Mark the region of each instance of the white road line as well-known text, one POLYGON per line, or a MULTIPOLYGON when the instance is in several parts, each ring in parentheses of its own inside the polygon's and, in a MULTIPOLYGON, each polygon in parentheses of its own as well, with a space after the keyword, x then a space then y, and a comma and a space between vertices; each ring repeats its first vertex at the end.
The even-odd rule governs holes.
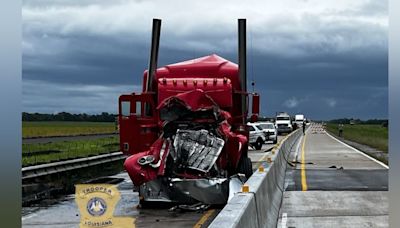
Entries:
POLYGON ((368 155, 363 152, 362 152, 351 146, 337 139, 331 135, 327 132, 326 133, 326 134, 338 142, 342 144, 351 149, 352 149, 362 155, 379 164, 387 169, 389 169, 389 166, 388 166, 382 162, 368 155))
MULTIPOLYGON (((301 135, 301 136, 297 142, 296 150, 294 156, 293 160, 292 161, 292 162, 296 162, 298 161, 297 157, 298 155, 298 151, 299 153, 301 143, 304 136, 305 135, 301 135)), ((311 129, 309 128, 308 127, 305 133, 307 134, 307 132, 311 129)))
POLYGON ((34 217, 38 214, 35 214, 31 213, 33 214, 29 214, 25 216, 22 216, 21 221, 23 221, 30 218, 34 217))
POLYGON ((287 213, 283 213, 282 215, 281 224, 281 228, 286 228, 287 226, 287 213))
POLYGON ((297 144, 293 160, 291 161, 293 162, 297 162, 298 160, 297 158, 299 150, 300 150, 300 145, 302 141, 302 139, 304 136, 302 135, 298 141, 297 144))

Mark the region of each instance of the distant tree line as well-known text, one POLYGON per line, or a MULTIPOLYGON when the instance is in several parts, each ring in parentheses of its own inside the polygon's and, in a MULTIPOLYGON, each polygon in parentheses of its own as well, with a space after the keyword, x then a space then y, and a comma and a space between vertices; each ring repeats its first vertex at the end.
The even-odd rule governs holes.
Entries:
POLYGON ((62 112, 55 114, 30 113, 24 112, 22 114, 22 120, 25 121, 79 121, 100 122, 114 122, 117 115, 115 114, 110 114, 106 112, 102 112, 101 114, 95 114, 93 115, 84 113, 80 114, 73 114, 66 112, 62 112))
POLYGON ((388 125, 388 120, 386 119, 374 119, 364 120, 349 118, 344 118, 340 119, 336 119, 328 121, 331 123, 340 124, 375 124, 388 125))

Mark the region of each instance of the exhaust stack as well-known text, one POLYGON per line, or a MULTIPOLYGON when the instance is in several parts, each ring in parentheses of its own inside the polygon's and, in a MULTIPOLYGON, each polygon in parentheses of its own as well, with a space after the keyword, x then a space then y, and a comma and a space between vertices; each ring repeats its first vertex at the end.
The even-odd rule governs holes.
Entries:
POLYGON ((153 19, 152 32, 151 50, 149 63, 148 72, 148 76, 146 86, 146 92, 152 91, 152 86, 155 75, 157 68, 158 57, 159 47, 160 36, 161 24, 161 20, 159 19, 153 19))
MULTIPOLYGON (((246 19, 238 19, 238 57, 239 77, 239 81, 241 88, 242 93, 247 91, 247 74, 246 47, 246 19)), ((241 112, 243 116, 243 124, 246 124, 246 120, 247 116, 246 114, 247 102, 246 95, 242 94, 242 108, 241 112)))

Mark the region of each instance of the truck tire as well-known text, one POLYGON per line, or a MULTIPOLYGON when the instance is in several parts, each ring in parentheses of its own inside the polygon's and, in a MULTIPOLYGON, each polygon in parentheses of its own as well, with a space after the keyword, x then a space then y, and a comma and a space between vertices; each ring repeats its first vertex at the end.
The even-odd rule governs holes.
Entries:
POLYGON ((242 156, 240 159, 238 166, 238 173, 241 173, 245 175, 247 177, 245 178, 250 178, 250 177, 253 173, 251 159, 246 156, 242 156))
POLYGON ((254 148, 257 150, 261 150, 263 144, 263 140, 260 138, 258 138, 256 142, 254 144, 254 148))
POLYGON ((275 144, 277 143, 277 138, 272 142, 275 144))

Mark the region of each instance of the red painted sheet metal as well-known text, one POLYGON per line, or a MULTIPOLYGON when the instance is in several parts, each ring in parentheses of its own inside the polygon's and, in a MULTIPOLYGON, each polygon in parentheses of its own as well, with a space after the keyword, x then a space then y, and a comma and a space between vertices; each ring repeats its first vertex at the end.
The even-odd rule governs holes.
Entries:
POLYGON ((215 101, 217 105, 223 108, 228 108, 232 107, 232 87, 230 79, 226 78, 192 78, 194 77, 186 79, 182 78, 166 78, 158 79, 158 100, 160 105, 165 99, 170 97, 175 96, 181 93, 199 89, 203 91, 215 101))
MULTIPOLYGON (((168 65, 157 69, 156 73, 156 77, 154 82, 154 86, 157 86, 159 79, 166 78, 184 78, 188 79, 192 77, 195 78, 227 78, 231 80, 232 86, 234 90, 241 90, 238 79, 238 65, 223 58, 215 54, 203 57, 168 65)), ((147 79, 147 70, 144 73, 144 83, 147 79)))
POLYGON ((143 151, 148 150, 149 147, 158 137, 159 128, 158 130, 157 120, 152 116, 147 116, 145 113, 145 103, 149 103, 153 110, 155 109, 154 100, 151 94, 132 94, 128 95, 121 95, 119 98, 119 113, 120 113, 118 121, 119 121, 120 143, 120 150, 127 154, 134 154, 143 151), (122 115, 121 102, 130 102, 130 108, 129 115, 125 116, 122 115), (136 110, 136 102, 140 102, 140 110, 136 110))
POLYGON ((153 144, 150 148, 150 150, 132 155, 125 160, 124 165, 125 170, 127 171, 133 183, 137 186, 147 182, 155 179, 159 175, 164 175, 166 156, 167 158, 168 154, 170 143, 169 141, 162 138, 158 138, 153 144), (149 164, 145 165, 140 165, 138 162, 139 159, 144 156, 148 156, 149 155, 154 156, 154 161, 151 163, 157 167, 153 167, 149 164), (162 154, 162 158, 160 158, 161 155, 160 150, 163 149, 164 153, 162 154), (163 147, 164 143, 166 145, 163 147), (159 163, 159 165, 155 164, 159 163))
POLYGON ((196 77, 201 75, 212 78, 217 76, 224 77, 224 72, 229 77, 230 73, 235 72, 237 73, 238 68, 237 64, 231 62, 215 54, 178 63, 167 65, 157 70, 157 80, 164 77, 168 78, 169 75, 176 77, 187 77, 188 75, 192 75, 196 77))

